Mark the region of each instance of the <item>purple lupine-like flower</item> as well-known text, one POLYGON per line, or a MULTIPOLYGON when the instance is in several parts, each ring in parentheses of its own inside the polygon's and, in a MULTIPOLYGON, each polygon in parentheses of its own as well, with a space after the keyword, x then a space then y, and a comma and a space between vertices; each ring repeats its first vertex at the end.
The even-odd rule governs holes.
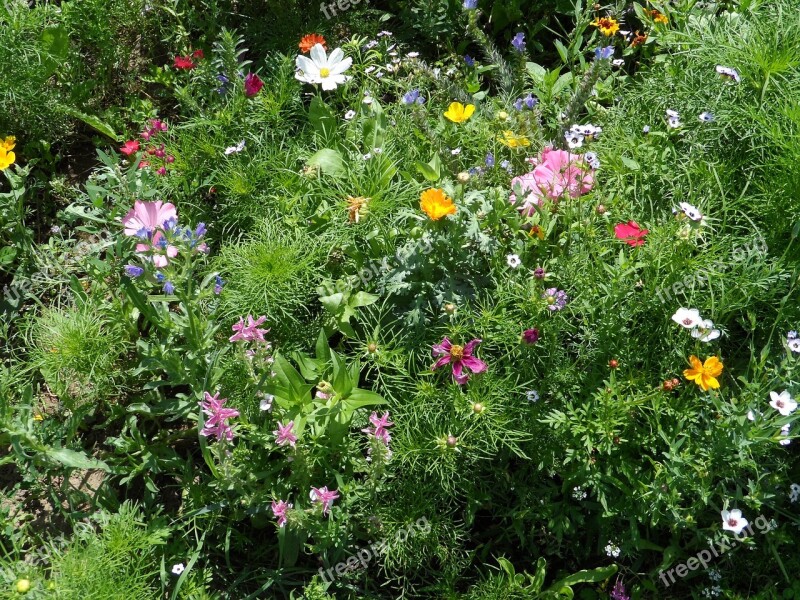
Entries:
POLYGON ((208 392, 204 392, 204 401, 198 403, 207 417, 205 421, 204 426, 200 433, 204 436, 209 437, 213 436, 218 440, 225 439, 229 441, 233 439, 233 431, 227 420, 239 416, 239 410, 223 407, 227 399, 219 399, 219 392, 212 397, 208 392))
POLYGON ((630 600, 630 596, 628 595, 626 590, 620 578, 618 578, 610 594, 610 600, 630 600))
POLYGON ((323 511, 323 515, 327 515, 331 508, 334 501, 340 497, 336 490, 330 490, 325 486, 321 488, 316 488, 312 487, 309 495, 312 502, 322 505, 323 511))
POLYGON ((615 51, 614 46, 611 45, 606 47, 599 47, 595 49, 595 60, 604 60, 611 59, 613 56, 615 51))
POLYGON ((174 284, 170 281, 166 281, 163 287, 164 294, 171 295, 175 292, 175 288, 174 284))
POLYGON ((518 32, 511 41, 512 46, 518 53, 522 53, 525 51, 526 45, 524 40, 526 35, 522 32, 518 32))
POLYGON ((125 266, 125 274, 130 277, 137 277, 141 276, 144 272, 143 268, 138 266, 129 264, 125 266))
POLYGON ((547 308, 551 311, 557 311, 563 309, 568 300, 568 295, 562 290, 555 288, 549 288, 543 293, 542 298, 547 302, 547 308))
POLYGON ((474 59, 469 55, 468 54, 464 56, 464 59, 466 66, 470 67, 474 67, 475 63, 474 59))
POLYGON ((295 447, 295 444, 298 438, 292 432, 294 425, 293 421, 289 421, 286 425, 282 425, 279 421, 277 425, 278 429, 272 432, 276 437, 276 442, 279 446, 288 445, 295 447))
POLYGON ((530 328, 523 331, 522 338, 525 343, 530 345, 534 344, 538 341, 540 336, 538 328, 530 328))

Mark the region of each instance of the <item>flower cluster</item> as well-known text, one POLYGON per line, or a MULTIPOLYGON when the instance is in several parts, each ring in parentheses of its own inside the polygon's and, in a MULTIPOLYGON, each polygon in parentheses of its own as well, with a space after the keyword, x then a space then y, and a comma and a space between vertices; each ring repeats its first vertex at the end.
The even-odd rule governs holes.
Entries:
POLYGON ((200 432, 203 436, 215 438, 218 440, 224 440, 231 441, 233 437, 233 430, 228 420, 239 416, 238 410, 224 407, 228 399, 219 399, 219 391, 212 397, 208 392, 204 392, 204 400, 199 403, 203 413, 206 415, 204 426, 200 432))
MULTIPOLYGON (((144 141, 146 145, 144 149, 145 153, 138 162, 138 168, 155 168, 155 172, 159 175, 166 175, 168 166, 174 164, 175 156, 166 153, 165 145, 161 139, 162 134, 168 131, 167 123, 159 119, 151 119, 148 126, 139 135, 140 139, 144 141)), ((129 157, 136 154, 143 149, 139 140, 127 140, 120 148, 120 152, 129 157)))
POLYGON ((545 199, 557 201, 566 195, 574 199, 591 191, 594 184, 594 175, 582 155, 546 147, 540 154, 535 169, 524 175, 513 178, 511 184, 513 192, 510 197, 511 204, 518 204, 518 209, 525 215, 531 216, 537 207, 542 205, 545 199))
POLYGON ((720 337, 721 333, 719 329, 715 329, 713 321, 702 318, 698 310, 681 307, 672 316, 672 320, 683 327, 690 330, 692 337, 702 342, 710 342, 720 337))

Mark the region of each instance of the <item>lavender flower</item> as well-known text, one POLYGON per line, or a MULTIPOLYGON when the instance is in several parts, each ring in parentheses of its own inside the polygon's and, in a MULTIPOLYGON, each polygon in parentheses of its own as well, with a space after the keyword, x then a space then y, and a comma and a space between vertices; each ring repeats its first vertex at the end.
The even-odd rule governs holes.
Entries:
POLYGON ((518 53, 522 53, 525 51, 526 45, 524 40, 525 36, 523 32, 518 32, 511 41, 512 46, 518 53))
POLYGON ((425 98, 420 95, 420 89, 413 89, 403 95, 402 102, 408 105, 416 103, 417 104, 422 104, 425 102, 425 98))
POLYGON ((171 295, 174 293, 175 289, 174 285, 171 281, 166 281, 163 287, 163 290, 165 294, 171 295))
POLYGON ((595 60, 606 60, 611 58, 614 54, 614 46, 609 46, 605 47, 599 47, 595 49, 595 60))
POLYGON ((485 159, 485 163, 486 167, 491 168, 495 166, 495 159, 492 153, 488 153, 485 159))
POLYGON ((129 264, 125 266, 125 274, 130 277, 139 277, 144 273, 144 269, 138 266, 129 264))
POLYGON ((475 63, 474 59, 469 55, 468 54, 464 56, 464 60, 467 67, 474 67, 475 63))
POLYGON ((215 278, 214 294, 218 295, 220 294, 225 283, 225 281, 218 275, 216 275, 215 278))
POLYGON ((524 102, 527 108, 532 110, 538 103, 538 99, 532 96, 532 94, 528 94, 528 95, 524 100, 524 102))
POLYGON ((551 311, 558 311, 564 308, 568 300, 568 295, 562 290, 555 288, 549 288, 543 293, 542 298, 547 302, 547 308, 551 311))
POLYGON ((630 600, 630 596, 628 595, 626 590, 620 578, 618 578, 610 595, 610 600, 630 600))
POLYGON ((478 0, 464 0, 463 5, 464 8, 468 10, 473 10, 477 8, 477 6, 478 0))

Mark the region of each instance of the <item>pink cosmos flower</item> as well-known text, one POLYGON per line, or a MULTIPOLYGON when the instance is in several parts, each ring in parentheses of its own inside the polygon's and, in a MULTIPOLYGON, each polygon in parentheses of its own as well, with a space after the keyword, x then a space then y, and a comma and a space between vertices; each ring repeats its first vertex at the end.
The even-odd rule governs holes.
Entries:
POLYGON ((125 235, 139 237, 142 241, 136 245, 136 252, 143 253, 151 253, 151 257, 155 266, 162 268, 166 267, 169 262, 168 258, 175 258, 178 253, 178 248, 168 244, 163 232, 166 221, 177 222, 177 213, 173 204, 160 201, 148 202, 136 201, 133 209, 126 214, 122 220, 125 235))
POLYGON ((140 143, 136 140, 129 140, 124 143, 120 149, 121 153, 127 156, 134 154, 140 150, 140 143))
POLYGON ((255 73, 249 73, 245 78, 244 83, 245 95, 248 97, 252 97, 258 94, 262 88, 264 84, 262 80, 255 73))
POLYGON ((375 428, 368 427, 361 430, 363 432, 373 436, 377 439, 381 440, 384 444, 388 446, 391 440, 391 436, 389 432, 386 428, 394 424, 389 420, 389 413, 388 411, 380 417, 378 417, 376 412, 372 412, 369 418, 370 424, 375 428))
POLYGON ((293 505, 282 500, 277 501, 279 502, 272 501, 271 505, 272 511, 275 517, 277 517, 277 523, 279 527, 284 527, 287 521, 287 517, 286 515, 287 511, 293 507, 293 505))
MULTIPOLYGON (((512 190, 518 183, 524 196, 521 204, 518 208, 524 214, 528 216, 532 215, 536 206, 540 206, 545 198, 557 200, 563 197, 565 193, 574 199, 590 191, 594 183, 594 174, 582 155, 546 147, 542 152, 533 171, 521 176, 513 178, 511 182, 512 190)), ((510 197, 511 204, 517 203, 517 195, 513 192, 510 197)))
POLYGON ((205 437, 214 436, 217 440, 226 439, 230 441, 233 437, 232 427, 227 423, 228 419, 236 417, 240 414, 238 410, 229 408, 223 408, 227 399, 219 399, 219 392, 212 397, 208 392, 204 392, 204 401, 198 403, 207 417, 205 421, 204 426, 200 433, 205 437))
POLYGON ((247 324, 245 324, 244 318, 241 316, 239 322, 233 325, 232 329, 235 333, 229 339, 230 342, 244 341, 249 342, 254 341, 265 342, 264 335, 270 331, 270 329, 259 329, 258 327, 266 321, 266 316, 261 316, 254 320, 251 315, 247 315, 247 324))
POLYGON ((635 221, 629 221, 626 223, 620 223, 615 226, 615 238, 625 241, 625 243, 633 247, 641 246, 645 244, 645 237, 650 231, 641 228, 635 221))
POLYGON ((330 492, 326 486, 321 488, 316 488, 312 487, 310 493, 310 499, 314 502, 323 506, 323 515, 327 515, 334 501, 340 497, 336 490, 330 490, 330 492))
POLYGON ((441 356, 431 368, 434 370, 447 364, 452 364, 452 374, 455 381, 460 385, 466 384, 469 375, 463 371, 464 366, 475 374, 481 373, 487 370, 487 364, 479 359, 473 356, 474 349, 482 340, 478 339, 474 339, 464 346, 452 344, 448 338, 444 337, 441 343, 432 347, 434 357, 441 356))
POLYGON ((292 420, 284 426, 279 422, 277 423, 278 429, 272 432, 276 437, 276 443, 281 446, 287 444, 294 447, 297 440, 297 436, 293 434, 292 430, 294 425, 292 420))

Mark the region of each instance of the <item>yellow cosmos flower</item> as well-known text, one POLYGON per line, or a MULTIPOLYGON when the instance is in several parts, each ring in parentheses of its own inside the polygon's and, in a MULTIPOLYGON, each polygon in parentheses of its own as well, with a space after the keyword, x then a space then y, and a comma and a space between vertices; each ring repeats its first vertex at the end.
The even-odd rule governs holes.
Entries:
POLYGON ((14 149, 16 141, 16 138, 13 136, 7 136, 4 141, 0 141, 0 149, 3 149, 8 152, 14 149))
POLYGON ((530 146, 530 142, 527 138, 523 136, 519 136, 515 135, 512 131, 508 130, 503 132, 503 135, 498 138, 501 143, 506 146, 510 148, 526 147, 530 146))
POLYGON ((590 24, 598 28, 603 35, 609 37, 615 35, 619 30, 619 22, 612 17, 598 17, 590 24))
POLYGON ((465 106, 459 102, 452 102, 449 106, 446 112, 444 112, 444 116, 451 121, 455 123, 462 123, 466 121, 471 117, 475 110, 475 107, 472 103, 465 106))
POLYGON ((715 356, 708 357, 703 364, 696 356, 693 355, 689 358, 692 368, 684 370, 684 375, 687 380, 695 382, 704 391, 708 391, 708 389, 717 389, 721 386, 716 378, 723 372, 723 363, 715 356))
POLYGON ((432 188, 422 192, 420 198, 420 208, 428 215, 430 219, 436 221, 450 214, 455 214, 457 210, 455 205, 451 199, 440 189, 432 188))
POLYGON ((4 170, 11 166, 15 161, 15 156, 14 152, 8 151, 3 148, 0 148, 0 171, 4 170))

